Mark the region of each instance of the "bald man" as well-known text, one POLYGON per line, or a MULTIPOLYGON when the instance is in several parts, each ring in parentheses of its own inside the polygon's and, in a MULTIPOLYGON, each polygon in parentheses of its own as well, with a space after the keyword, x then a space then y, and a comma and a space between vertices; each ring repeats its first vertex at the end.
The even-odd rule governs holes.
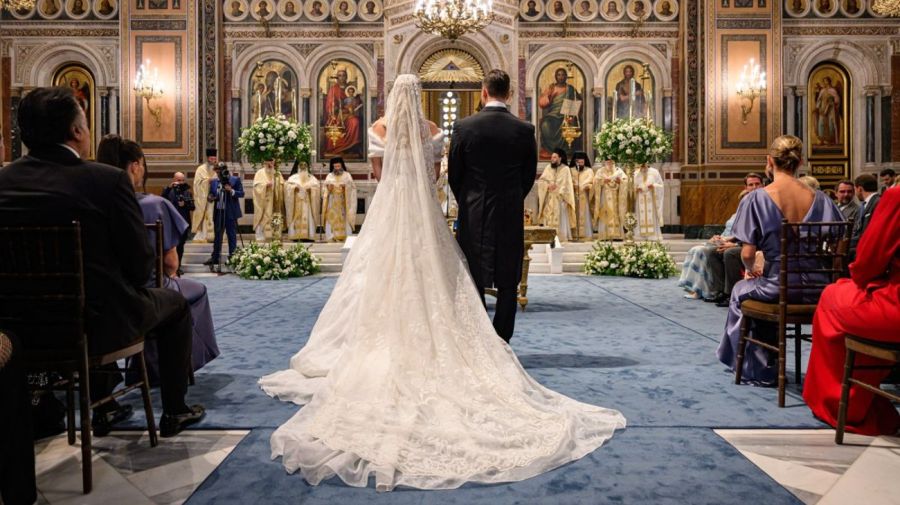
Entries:
MULTIPOLYGON (((195 208, 194 201, 190 186, 186 181, 186 177, 184 173, 180 172, 175 172, 172 183, 163 190, 162 197, 168 200, 173 204, 180 215, 189 223, 191 222, 191 214, 195 208)), ((181 262, 184 251, 184 246, 189 237, 190 231, 189 227, 183 234, 177 246, 177 252, 179 261, 178 276, 182 275, 181 262)))

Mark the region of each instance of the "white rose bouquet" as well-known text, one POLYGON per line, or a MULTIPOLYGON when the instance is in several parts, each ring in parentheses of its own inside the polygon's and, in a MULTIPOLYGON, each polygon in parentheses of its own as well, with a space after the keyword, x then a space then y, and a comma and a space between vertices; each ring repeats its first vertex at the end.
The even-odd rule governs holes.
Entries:
POLYGON ((671 257, 668 250, 663 244, 656 242, 642 242, 617 246, 610 242, 597 241, 594 245, 593 249, 586 257, 584 268, 585 273, 592 275, 609 275, 626 276, 642 278, 667 278, 678 273, 677 266, 671 257))
POLYGON ((312 254, 307 246, 298 244, 287 248, 278 243, 263 244, 256 242, 251 242, 248 246, 237 250, 228 262, 231 267, 241 278, 259 280, 273 280, 312 275, 319 271, 320 259, 312 254))
POLYGON ((629 164, 639 165, 665 159, 672 151, 672 136, 646 118, 626 118, 607 123, 594 135, 594 147, 597 158, 602 160, 611 159, 621 164, 629 164))
POLYGON ((242 130, 238 143, 238 148, 247 158, 251 163, 255 164, 270 160, 280 163, 297 159, 309 164, 312 151, 312 139, 309 125, 289 121, 282 115, 258 118, 252 125, 242 130))

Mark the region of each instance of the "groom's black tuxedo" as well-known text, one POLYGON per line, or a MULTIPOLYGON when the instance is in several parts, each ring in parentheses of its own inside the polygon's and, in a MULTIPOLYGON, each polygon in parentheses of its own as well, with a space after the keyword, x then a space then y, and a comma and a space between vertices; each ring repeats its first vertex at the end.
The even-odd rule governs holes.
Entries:
POLYGON ((505 107, 486 107, 479 113, 459 121, 455 125, 449 156, 448 179, 459 207, 459 222, 457 238, 479 291, 483 293, 484 288, 494 286, 499 290, 494 325, 499 335, 508 341, 513 333, 516 306, 517 288, 521 275, 524 241, 524 199, 535 182, 537 158, 537 149, 534 126, 518 119, 505 107))

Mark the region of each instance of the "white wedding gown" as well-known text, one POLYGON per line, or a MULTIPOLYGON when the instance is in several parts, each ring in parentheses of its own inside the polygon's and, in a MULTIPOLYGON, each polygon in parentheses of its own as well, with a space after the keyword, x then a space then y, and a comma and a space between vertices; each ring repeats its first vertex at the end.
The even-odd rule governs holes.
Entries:
MULTIPOLYGON (((508 345, 496 335, 469 273, 463 256, 449 230, 433 191, 433 166, 440 138, 432 138, 421 112, 417 78, 405 74, 396 80, 387 104, 387 139, 383 157, 383 174, 359 237, 346 260, 343 271, 306 344, 290 361, 290 368, 261 378, 260 385, 271 396, 305 405, 271 437, 272 458, 281 456, 288 472, 300 471, 312 485, 336 475, 349 485, 364 487, 374 474, 377 490, 390 490, 397 486, 431 489, 455 488, 467 482, 495 483, 526 479, 582 457, 600 446, 626 423, 620 412, 581 403, 542 387, 527 374, 508 345)), ((371 132, 373 155, 379 156, 383 141, 371 132)))

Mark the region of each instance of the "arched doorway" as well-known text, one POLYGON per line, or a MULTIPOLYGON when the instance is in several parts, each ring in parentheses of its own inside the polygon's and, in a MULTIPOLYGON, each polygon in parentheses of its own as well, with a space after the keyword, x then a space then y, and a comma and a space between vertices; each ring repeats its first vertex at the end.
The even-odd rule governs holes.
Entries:
POLYGON ((475 113, 480 106, 480 94, 484 73, 483 69, 475 57, 462 50, 449 48, 437 51, 427 58, 418 70, 418 75, 422 83, 422 104, 426 117, 444 130, 446 135, 450 135, 454 121, 475 113))

